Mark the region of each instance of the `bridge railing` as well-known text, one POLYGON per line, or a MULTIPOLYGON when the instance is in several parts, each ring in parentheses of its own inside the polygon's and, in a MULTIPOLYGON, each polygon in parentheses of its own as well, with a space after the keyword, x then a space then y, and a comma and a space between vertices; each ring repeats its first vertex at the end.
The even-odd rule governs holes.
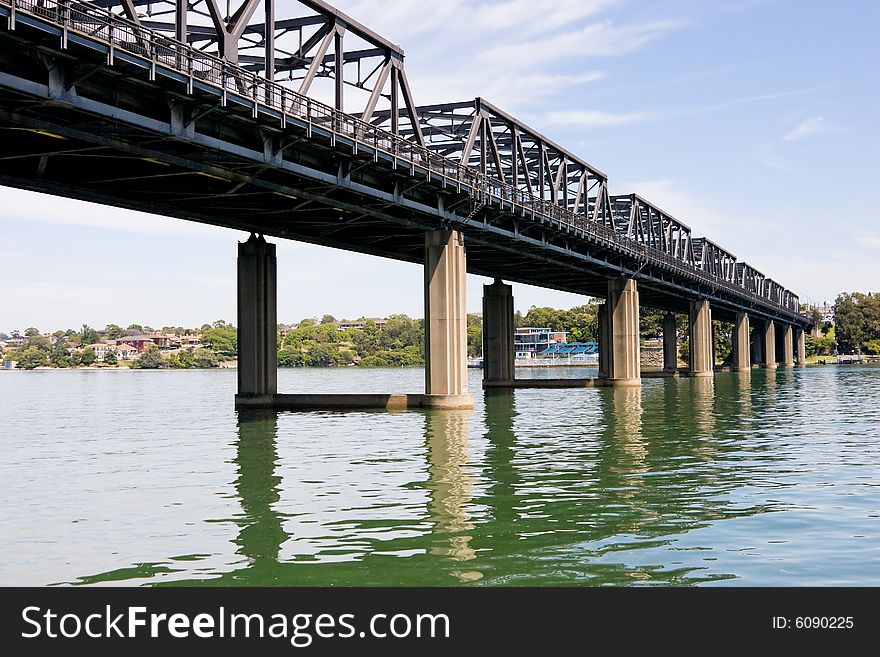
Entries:
MULTIPOLYGON (((260 76, 246 69, 159 33, 93 4, 77 0, 0 0, 0 4, 10 7, 13 15, 22 10, 104 43, 112 49, 119 49, 149 60, 152 66, 160 65, 248 100, 256 107, 262 105, 382 152, 390 156, 449 178, 453 178, 476 198, 495 197, 501 204, 508 203, 530 213, 573 228, 644 263, 652 261, 713 286, 791 311, 784 306, 701 270, 687 266, 659 249, 636 242, 595 218, 604 212, 611 213, 611 208, 587 208, 595 216, 575 213, 551 201, 539 198, 522 189, 447 158, 415 143, 260 76)), ((605 203, 597 197, 595 204, 605 203)))

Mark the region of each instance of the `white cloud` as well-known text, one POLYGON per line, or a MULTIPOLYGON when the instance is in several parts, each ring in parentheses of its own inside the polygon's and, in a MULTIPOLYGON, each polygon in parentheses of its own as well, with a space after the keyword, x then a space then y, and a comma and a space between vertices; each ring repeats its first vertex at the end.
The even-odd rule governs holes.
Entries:
POLYGON ((868 234, 866 233, 858 235, 855 239, 856 242, 861 245, 876 248, 880 248, 880 235, 872 234, 868 234))
POLYGON ((416 0, 338 0, 335 5, 394 42, 402 44, 406 52, 406 70, 417 104, 467 100, 480 96, 510 111, 520 112, 550 97, 561 98, 574 86, 597 80, 604 74, 588 60, 631 53, 683 24, 678 21, 644 19, 612 16, 623 2, 619 0, 503 0, 499 2, 466 0, 446 0, 428 5, 416 0))
POLYGON ((589 24, 579 29, 545 35, 535 40, 503 44, 482 52, 477 61, 502 65, 519 65, 536 66, 573 57, 599 57, 620 56, 633 52, 653 40, 674 29, 681 27, 681 23, 674 21, 663 21, 619 25, 610 21, 589 24))
POLYGON ((732 99, 708 105, 673 108, 662 110, 636 110, 620 112, 612 112, 601 110, 552 111, 545 114, 543 120, 548 124, 582 127, 608 127, 662 120, 676 120, 747 104, 755 103, 809 93, 815 89, 805 89, 771 93, 732 99))
POLYGON ((816 134, 831 132, 839 129, 825 124, 825 117, 817 116, 806 118, 784 136, 784 141, 797 141, 816 134))

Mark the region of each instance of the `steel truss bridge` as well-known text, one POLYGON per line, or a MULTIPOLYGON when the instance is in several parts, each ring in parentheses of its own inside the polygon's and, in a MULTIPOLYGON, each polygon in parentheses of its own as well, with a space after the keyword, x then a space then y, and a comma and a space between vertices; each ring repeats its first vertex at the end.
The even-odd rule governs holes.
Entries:
POLYGON ((294 15, 278 19, 274 0, 236 0, 221 7, 216 0, 0 0, 0 184, 413 262, 423 262, 426 229, 454 228, 466 236, 468 272, 587 295, 606 296, 608 279, 623 276, 638 280, 642 304, 686 313, 691 299, 709 299, 716 317, 731 322, 737 312, 806 328, 796 295, 663 210, 635 194, 611 195, 606 174, 485 100, 416 106, 405 71, 403 50, 321 0, 291 0, 294 15))

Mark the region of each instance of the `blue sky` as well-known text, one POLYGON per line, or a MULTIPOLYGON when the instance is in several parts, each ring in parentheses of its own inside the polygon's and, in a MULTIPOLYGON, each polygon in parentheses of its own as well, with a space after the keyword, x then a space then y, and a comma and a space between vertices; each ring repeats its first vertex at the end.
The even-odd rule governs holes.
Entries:
MULTIPOLYGON (((612 194, 638 192, 808 300, 830 302, 843 290, 880 291, 880 131, 880 86, 878 82, 880 3, 765 0, 723 2, 591 0, 442 0, 428 5, 420 0, 336 0, 336 6, 405 48, 407 72, 418 104, 483 96, 569 148, 608 174, 612 194)), ((0 330, 108 324, 192 325, 235 316, 235 244, 242 233, 0 188, 0 330)), ((422 315, 422 271, 416 266, 283 241, 279 243, 279 321, 290 322, 328 312, 340 317, 375 316, 399 312, 422 315)), ((516 308, 538 305, 572 306, 584 301, 573 295, 516 285, 516 308)), ((470 277, 468 307, 479 311, 481 278, 470 277)))

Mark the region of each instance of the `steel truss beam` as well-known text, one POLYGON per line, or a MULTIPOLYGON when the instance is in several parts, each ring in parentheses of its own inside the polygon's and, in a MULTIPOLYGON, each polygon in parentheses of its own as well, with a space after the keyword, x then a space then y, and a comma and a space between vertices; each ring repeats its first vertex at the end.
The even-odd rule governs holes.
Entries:
POLYGON ((678 261, 696 267, 696 261, 694 253, 694 243, 690 227, 636 194, 610 197, 614 227, 619 233, 636 242, 658 250, 678 261))
MULTIPOLYGON (((596 168, 491 103, 481 98, 470 101, 421 106, 417 108, 419 123, 428 148, 448 158, 474 168, 522 191, 608 226, 612 225, 606 175, 596 168)), ((389 112, 377 112, 371 118, 376 125, 387 126, 391 118, 389 112)))
MULTIPOLYGON (((400 118, 404 119, 407 134, 417 143, 424 144, 416 119, 415 107, 404 67, 404 54, 402 49, 355 20, 321 0, 292 0, 284 5, 300 15, 276 19, 276 0, 231 0, 224 8, 232 12, 227 16, 218 0, 85 0, 84 3, 104 8, 172 39, 194 45, 201 50, 250 71, 261 73, 266 79, 286 85, 304 95, 331 102, 335 108, 370 118, 377 108, 396 113, 397 119, 391 131, 399 135, 400 118), (331 82, 332 90, 325 83, 322 89, 317 89, 316 80, 331 82)), ((45 0, 45 5, 58 5, 60 0, 45 0)))

